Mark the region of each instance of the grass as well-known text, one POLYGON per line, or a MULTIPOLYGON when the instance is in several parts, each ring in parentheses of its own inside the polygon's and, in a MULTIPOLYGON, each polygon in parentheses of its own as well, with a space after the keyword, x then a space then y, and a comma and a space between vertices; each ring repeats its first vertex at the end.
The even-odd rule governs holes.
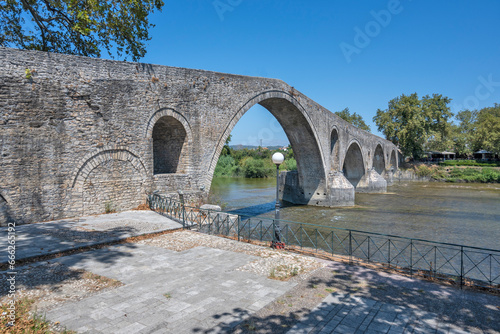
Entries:
POLYGON ((297 267, 289 265, 278 265, 280 266, 273 267, 270 271, 268 278, 278 280, 287 280, 292 277, 297 276, 301 271, 301 269, 297 267))
POLYGON ((105 213, 108 214, 116 212, 116 211, 113 206, 113 202, 111 201, 109 201, 105 203, 105 213))
POLYGON ((85 271, 82 276, 83 279, 91 279, 96 280, 100 283, 105 285, 107 287, 115 287, 123 285, 120 281, 103 276, 95 274, 91 272, 85 271))
POLYGON ((489 168, 476 169, 472 168, 454 168, 449 171, 449 176, 445 181, 452 182, 460 182, 458 181, 467 182, 490 183, 500 183, 500 171, 489 168))
POLYGON ((440 166, 469 166, 490 167, 500 167, 500 161, 492 161, 488 162, 479 160, 447 160, 439 163, 440 166))
MULTIPOLYGON (((416 175, 420 177, 429 177, 434 180, 450 182, 459 182, 482 183, 500 183, 500 170, 489 167, 456 167, 450 168, 442 165, 438 166, 434 165, 429 166, 422 164, 420 165, 414 165, 413 170, 416 175)), ((450 160, 452 163, 454 160, 450 160)))
MULTIPOLYGON (((0 306, 0 333, 8 333, 17 334, 24 333, 45 334, 60 333, 58 332, 54 332, 50 327, 50 322, 46 320, 45 316, 40 315, 36 313, 31 313, 31 308, 35 302, 33 299, 23 298, 15 301, 15 317, 14 326, 8 327, 8 324, 11 319, 6 316, 9 314, 9 304, 5 303, 0 306)), ((62 334, 73 334, 73 331, 64 330, 62 334)))

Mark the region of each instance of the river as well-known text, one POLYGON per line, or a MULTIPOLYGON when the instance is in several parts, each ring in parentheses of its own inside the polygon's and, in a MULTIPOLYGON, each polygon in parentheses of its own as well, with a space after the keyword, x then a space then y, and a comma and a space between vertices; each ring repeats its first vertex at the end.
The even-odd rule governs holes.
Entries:
MULTIPOLYGON (((355 206, 344 208, 326 208, 310 206, 289 206, 281 209, 281 219, 386 234, 500 250, 500 184, 447 183, 435 182, 400 182, 388 187, 386 194, 356 194, 355 206)), ((215 178, 212 184, 212 191, 225 205, 225 211, 251 216, 274 217, 275 179, 215 178)))

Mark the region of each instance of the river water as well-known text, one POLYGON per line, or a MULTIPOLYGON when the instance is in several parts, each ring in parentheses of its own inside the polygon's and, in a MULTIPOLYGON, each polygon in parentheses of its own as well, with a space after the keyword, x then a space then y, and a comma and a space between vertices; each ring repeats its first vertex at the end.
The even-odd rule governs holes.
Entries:
MULTIPOLYGON (((356 194, 355 206, 346 208, 325 208, 310 206, 289 206, 281 209, 281 219, 386 234, 500 250, 500 184, 477 184, 465 183, 459 184, 435 182, 400 182, 388 187, 387 194, 356 194)), ((226 205, 224 210, 248 216, 274 217, 275 195, 275 179, 215 178, 212 184, 212 191, 226 205)))

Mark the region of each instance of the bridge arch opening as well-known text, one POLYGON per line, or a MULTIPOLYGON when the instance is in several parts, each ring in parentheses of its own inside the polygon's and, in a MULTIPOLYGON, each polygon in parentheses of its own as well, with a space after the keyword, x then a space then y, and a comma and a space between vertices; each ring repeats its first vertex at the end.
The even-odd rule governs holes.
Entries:
POLYGON ((378 174, 382 175, 385 169, 385 162, 383 150, 381 145, 379 144, 378 144, 375 150, 375 152, 373 158, 373 166, 375 170, 378 174))
POLYGON ((394 149, 391 154, 390 162, 391 166, 392 167, 394 171, 398 168, 396 155, 396 151, 394 149))
POLYGON ((159 118, 154 125, 152 133, 153 145, 153 156, 154 174, 174 174, 172 173, 182 174, 186 173, 188 166, 188 138, 186 130, 181 122, 172 116, 164 116, 159 118))
POLYGON ((364 163, 362 154, 360 146, 354 141, 349 147, 347 151, 344 159, 343 170, 344 175, 355 188, 365 173, 364 163))
POLYGON ((333 169, 338 169, 337 164, 338 164, 339 156, 339 139, 338 132, 336 128, 334 128, 331 133, 330 140, 330 147, 331 165, 333 169))
POLYGON ((292 148, 298 171, 286 176, 286 182, 293 183, 296 190, 295 195, 300 198, 295 198, 292 202, 306 203, 316 196, 324 196, 326 193, 324 182, 325 181, 324 158, 313 126, 306 113, 300 104, 291 94, 283 92, 269 92, 260 94, 251 99, 237 111, 227 125, 224 133, 220 136, 216 150, 212 158, 211 166, 209 170, 207 183, 210 187, 214 174, 214 170, 223 148, 226 140, 229 136, 236 124, 247 111, 257 104, 267 109, 278 122, 285 133, 292 148))

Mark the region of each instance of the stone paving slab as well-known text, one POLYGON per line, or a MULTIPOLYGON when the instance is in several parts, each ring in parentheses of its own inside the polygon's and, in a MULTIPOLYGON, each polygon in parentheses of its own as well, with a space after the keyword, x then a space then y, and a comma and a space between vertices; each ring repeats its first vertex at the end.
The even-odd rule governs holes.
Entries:
MULTIPOLYGON (((16 261, 36 256, 54 254, 76 248, 106 243, 141 235, 182 228, 181 224, 151 211, 127 211, 125 212, 76 218, 16 226, 16 261)), ((3 229, 0 233, 0 249, 6 250, 8 245, 7 229, 3 229)), ((8 258, 3 255, 0 262, 4 262, 8 258)))
POLYGON ((455 324, 447 322, 444 316, 434 313, 370 299, 338 292, 330 294, 315 308, 298 322, 287 334, 317 334, 338 333, 353 334, 362 333, 377 334, 382 333, 395 334, 399 333, 452 334, 461 334, 468 333, 455 324))
POLYGON ((126 285, 76 302, 67 303, 60 307, 46 312, 47 319, 60 322, 64 326, 79 333, 169 333, 224 332, 236 326, 249 316, 277 298, 293 287, 295 283, 272 280, 262 276, 235 270, 245 264, 257 259, 257 257, 245 254, 204 247, 198 247, 179 253, 166 249, 136 244, 114 246, 52 260, 49 262, 57 262, 119 280, 126 285))

